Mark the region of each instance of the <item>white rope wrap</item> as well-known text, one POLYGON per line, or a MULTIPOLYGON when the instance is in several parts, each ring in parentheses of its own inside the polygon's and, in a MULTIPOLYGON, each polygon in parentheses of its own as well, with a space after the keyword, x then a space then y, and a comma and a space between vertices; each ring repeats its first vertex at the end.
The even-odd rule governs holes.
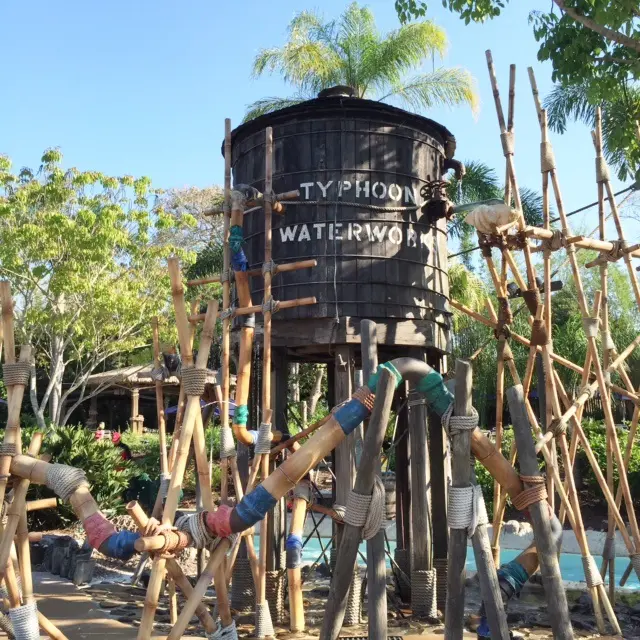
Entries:
POLYGON ((436 572, 434 568, 430 570, 413 570, 411 573, 411 604, 414 615, 432 618, 437 618, 436 579, 436 572))
POLYGON ((598 317, 583 317, 582 320, 584 331, 587 338, 597 338, 599 323, 598 317))
POLYGON ((592 555, 582 556, 582 563, 583 565, 586 583, 590 589, 598 586, 604 584, 600 572, 592 555))
POLYGON ((227 426, 221 429, 221 440, 220 455, 221 459, 224 459, 236 456, 236 449, 233 434, 231 427, 227 426))
MULTIPOLYGON (((200 549, 207 549, 212 552, 218 545, 222 539, 212 535, 205 522, 205 512, 201 512, 182 516, 176 520, 175 525, 177 529, 190 534, 192 538, 194 547, 200 549)), ((230 543, 230 548, 234 545, 237 538, 237 534, 232 534, 227 538, 230 543)))
POLYGON ((478 526, 488 524, 488 517, 481 487, 477 485, 471 485, 466 487, 456 487, 450 486, 448 494, 448 510, 447 514, 448 524, 451 529, 463 530, 467 530, 469 539, 473 536, 478 526))
POLYGON ((361 534, 363 539, 367 540, 373 537, 384 525, 384 517, 386 513, 385 500, 385 490, 384 485, 380 477, 376 475, 374 479, 374 483, 371 495, 359 494, 352 490, 349 494, 346 507, 343 518, 345 523, 362 529, 361 534))
POLYGON ((220 278, 220 282, 223 283, 228 282, 232 282, 234 279, 234 271, 232 270, 226 269, 222 271, 220 278))
POLYGON ((610 180, 609 170, 605 159, 602 155, 595 158, 596 168, 596 179, 598 183, 605 182, 610 180))
POLYGON ((500 134, 501 141, 504 155, 513 155, 514 153, 515 145, 513 132, 506 131, 500 134))
POLYGON ((262 308, 262 314, 270 313, 272 314, 277 312, 279 310, 280 302, 275 300, 271 296, 267 301, 263 303, 262 308))
POLYGON ((207 635, 208 640, 237 640, 238 638, 236 625, 234 620, 232 620, 231 624, 224 628, 219 620, 215 631, 207 635))
POLYGON ((271 424, 267 423, 261 423, 259 428, 257 440, 255 446, 255 454, 269 454, 271 449, 271 424))
POLYGON ((219 317, 223 321, 230 318, 233 318, 236 310, 235 307, 232 306, 220 312, 219 317))
POLYGON ((298 483, 293 490, 293 497, 304 499, 307 503, 311 502, 311 485, 309 479, 301 479, 298 483))
POLYGON ((75 491, 81 487, 89 487, 89 483, 83 470, 66 465, 56 463, 49 466, 46 475, 46 486, 51 489, 63 500, 67 500, 75 491))
POLYGON ((263 274, 270 273, 276 273, 277 269, 277 265, 274 261, 270 260, 272 261, 267 261, 263 263, 262 268, 262 272, 263 274))
POLYGON ((263 603, 256 603, 255 620, 255 638, 274 637, 275 635, 268 602, 266 601, 263 603))
POLYGON ((541 171, 544 173, 550 172, 556 168, 555 159, 552 144, 548 142, 541 142, 540 148, 541 166, 541 171))
POLYGON ((452 436, 462 431, 473 431, 478 425, 479 421, 479 417, 476 409, 472 407, 472 414, 469 416, 459 416, 453 415, 453 404, 452 402, 442 416, 442 424, 448 434, 452 436))
MULTIPOLYGON (((8 591, 4 582, 0 586, 0 596, 5 599, 9 599, 9 595, 8 591)), ((18 585, 18 589, 20 597, 22 597, 22 592, 21 577, 17 574, 16 577, 18 585)))
POLYGON ((29 603, 29 604, 9 610, 9 614, 13 627, 16 640, 40 640, 40 633, 36 603, 29 603))
POLYGON ((169 487, 171 478, 171 474, 162 474, 160 477, 160 481, 159 492, 163 500, 167 497, 169 487))
POLYGON ((601 333, 602 346, 604 350, 614 350, 616 347, 611 334, 609 331, 601 333))
POLYGON ((631 555, 630 558, 631 563, 635 572, 639 579, 640 577, 640 553, 636 553, 631 555))

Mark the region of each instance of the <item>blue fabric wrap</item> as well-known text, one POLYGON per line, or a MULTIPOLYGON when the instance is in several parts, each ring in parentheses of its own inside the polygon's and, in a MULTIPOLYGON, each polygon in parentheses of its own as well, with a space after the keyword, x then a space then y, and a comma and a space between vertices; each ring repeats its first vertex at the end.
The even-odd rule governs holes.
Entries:
POLYGON ((134 545, 135 541, 140 537, 140 533, 123 530, 111 536, 101 545, 100 550, 106 556, 123 560, 129 560, 136 552, 134 545))
POLYGON ((420 380, 416 386, 416 389, 423 394, 430 408, 441 417, 453 401, 453 395, 446 387, 441 375, 436 371, 432 371, 420 380))
POLYGON ((259 432, 256 430, 247 430, 247 434, 248 434, 251 436, 252 440, 252 444, 255 444, 257 441, 259 432))
POLYGON ((233 417, 233 423, 240 425, 246 425, 248 418, 248 405, 238 405, 235 409, 233 417))
POLYGON ((236 513, 242 520, 246 524, 246 528, 249 528, 264 518, 268 511, 274 507, 277 501, 261 484, 254 491, 244 496, 240 503, 236 506, 236 513))
POLYGON ((481 619, 480 625, 478 627, 476 632, 478 640, 483 640, 485 639, 490 640, 491 638, 490 630, 486 616, 483 615, 481 619))
POLYGON ((334 416, 340 425, 345 435, 347 435, 354 431, 359 424, 369 417, 369 410, 360 402, 356 399, 352 398, 335 412, 334 416))
POLYGON ((507 582, 514 589, 514 595, 518 595, 522 588, 529 578, 528 574, 522 565, 517 560, 513 560, 502 566, 497 572, 498 578, 507 582))
POLYGON ((248 266, 248 260, 243 250, 241 248, 236 252, 232 252, 231 259, 232 267, 235 272, 242 271, 246 271, 248 266))
POLYGON ((295 569, 302 565, 302 554, 303 544, 301 536, 294 534, 289 534, 286 543, 286 565, 288 569, 295 569))
POLYGON ((396 383, 396 389, 402 381, 402 376, 396 368, 390 361, 385 363, 379 364, 376 370, 368 380, 367 385, 371 391, 375 393, 380 375, 381 371, 384 369, 388 370, 395 377, 396 383))

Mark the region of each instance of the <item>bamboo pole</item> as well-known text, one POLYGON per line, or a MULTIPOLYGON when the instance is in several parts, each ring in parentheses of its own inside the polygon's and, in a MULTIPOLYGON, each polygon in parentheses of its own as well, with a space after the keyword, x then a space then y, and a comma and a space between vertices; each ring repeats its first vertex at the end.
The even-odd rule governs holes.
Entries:
MULTIPOLYGON (((543 500, 530 505, 529 509, 537 547, 549 613, 549 618, 554 638, 565 640, 573 639, 573 632, 569 618, 568 605, 559 567, 557 545, 553 541, 551 529, 551 519, 555 517, 543 500)), ((522 387, 516 386, 507 390, 507 397, 519 454, 521 474, 526 478, 532 478, 540 474, 531 436, 531 427, 526 415, 522 387)))
MULTIPOLYGON (((367 576, 369 640, 387 640, 387 604, 386 581, 385 546, 385 533, 383 528, 367 541, 367 576)), ((368 320, 361 320, 361 354, 363 381, 369 380, 377 368, 378 363, 377 344, 377 328, 375 322, 368 320)), ((414 497, 418 500, 417 494, 424 495, 426 504, 426 479, 422 490, 418 483, 414 484, 415 490, 414 497)), ((378 453, 374 471, 375 475, 379 476, 381 472, 381 467, 378 453)), ((414 474, 417 470, 420 463, 415 459, 411 469, 414 474)), ((423 473, 426 473, 424 453, 427 449, 423 449, 422 465, 423 473)), ((426 436, 426 421, 421 428, 421 435, 426 436)), ((412 517, 416 506, 412 503, 412 517)), ((412 544, 412 550, 416 547, 412 544)))
MULTIPOLYGON (((350 585, 353 579, 354 568, 357 558, 358 547, 362 539, 362 527, 353 525, 346 521, 343 526, 337 558, 320 634, 321 640, 337 640, 344 619, 350 585)), ((376 468, 379 458, 386 429, 388 423, 395 389, 395 379, 385 368, 381 373, 376 389, 374 405, 363 445, 363 453, 354 484, 353 493, 368 496, 372 494, 375 482, 376 468)), ((383 631, 386 638, 386 623, 383 629, 369 627, 369 637, 373 640, 380 640, 383 631)))
MULTIPOLYGON (((301 632, 305 630, 305 620, 302 587, 301 566, 289 567, 287 571, 288 577, 289 602, 290 620, 290 632, 301 632)), ((307 501, 303 498, 299 497, 295 497, 293 501, 290 524, 290 534, 302 536, 304 530, 304 526, 307 508, 307 501)))
MULTIPOLYGON (((274 265, 273 275, 295 271, 310 268, 317 266, 317 260, 312 259, 287 263, 282 263, 274 265)), ((213 275, 205 278, 190 280, 185 283, 190 287, 223 282, 221 275, 213 275)), ((257 277, 262 277, 262 268, 258 269, 251 269, 241 273, 248 278, 257 277)), ((237 272, 235 276, 237 279, 237 272)))
MULTIPOLYGON (((278 310, 282 310, 294 308, 300 306, 314 305, 317 301, 315 297, 304 297, 290 300, 274 301, 278 310)), ((252 305, 252 306, 241 308, 237 308, 233 310, 233 317, 237 317, 246 315, 250 315, 262 312, 262 305, 252 305)), ((189 317, 188 319, 190 323, 198 323, 204 320, 204 314, 196 314, 189 317)))
MULTIPOLYGON (((172 526, 177 507, 191 440, 196 421, 196 417, 200 410, 200 396, 188 396, 184 420, 163 513, 162 522, 163 526, 172 526)), ((166 562, 164 557, 156 557, 153 562, 151 576, 147 590, 138 636, 138 640, 149 640, 152 630, 154 617, 162 584, 166 562)), ((210 302, 207 309, 207 318, 203 328, 196 366, 197 369, 205 369, 211 344, 214 335, 218 306, 217 302, 210 302)), ((175 312, 182 353, 190 357, 189 332, 184 305, 175 304, 175 312)), ((183 293, 178 260, 172 257, 169 261, 169 268, 172 284, 172 295, 175 303, 183 293)))
MULTIPOLYGON (((156 406, 160 448, 160 466, 162 474, 167 474, 169 470, 168 463, 166 432, 166 425, 164 409, 164 401, 162 381, 156 379, 155 384, 156 406)), ((159 338, 159 324, 157 316, 152 319, 154 363, 157 368, 162 367, 159 338)))

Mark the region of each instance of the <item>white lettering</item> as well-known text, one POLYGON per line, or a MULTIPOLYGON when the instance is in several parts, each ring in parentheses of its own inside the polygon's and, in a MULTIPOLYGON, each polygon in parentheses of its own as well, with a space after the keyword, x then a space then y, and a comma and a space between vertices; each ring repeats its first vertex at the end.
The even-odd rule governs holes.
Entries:
POLYGON ((417 234, 413 228, 408 226, 407 230, 406 245, 408 247, 416 247, 417 245, 417 234))
POLYGON ((370 242, 372 238, 371 233, 371 228, 370 224, 365 224, 364 227, 367 234, 367 237, 370 242))
POLYGON ((328 238, 329 240, 333 240, 334 238, 334 226, 332 222, 329 226, 328 238))
POLYGON ((429 248, 429 236, 428 232, 420 232, 420 245, 429 248))
POLYGON ((357 224, 358 223, 354 223, 349 225, 349 239, 351 239, 351 236, 353 232, 353 237, 355 237, 357 241, 361 241, 361 237, 360 236, 362 229, 361 225, 357 224))
POLYGON ((295 238, 295 233, 297 229, 298 225, 294 225, 293 227, 289 226, 285 228, 280 228, 281 241, 283 242, 293 241, 295 238))
POLYGON ((385 184, 381 182, 375 182, 372 187, 371 191, 373 196, 379 199, 384 199, 386 196, 387 192, 387 188, 385 184), (381 195, 379 195, 376 192, 377 187, 381 187, 381 195))
POLYGON ((370 185, 369 181, 365 181, 364 183, 359 182, 361 181, 356 180, 356 197, 360 197, 361 192, 364 190, 364 197, 369 197, 369 185, 370 185), (361 184, 364 184, 364 187, 361 187, 361 184))
POLYGON ((387 231, 387 226, 385 225, 381 227, 378 225, 373 225, 373 239, 379 242, 383 242, 387 231))
POLYGON ((388 188, 388 197, 395 201, 400 201, 402 197, 402 190, 396 183, 392 183, 388 188), (392 192, 395 188, 395 192, 396 194, 395 196, 392 192))
POLYGON ((338 192, 338 197, 341 197, 344 190, 345 191, 350 190, 352 186, 350 181, 341 181, 340 183, 339 181, 338 192))
POLYGON ((404 195, 405 203, 409 203, 416 204, 416 201, 415 192, 412 187, 406 186, 405 185, 404 191, 404 195))
POLYGON ((306 183, 302 183, 301 182, 300 187, 305 190, 305 199, 310 199, 309 189, 314 186, 314 182, 308 182, 306 183))
POLYGON ((305 224, 304 223, 301 227, 299 236, 298 237, 298 241, 307 240, 307 241, 311 240, 310 234, 308 228, 309 227, 305 224))
MULTIPOLYGON (((336 222, 335 225, 335 238, 337 240, 342 240, 343 238, 340 229, 342 228, 343 224, 344 223, 340 223, 336 222)), ((334 225, 330 225, 333 227, 334 225)))
POLYGON ((314 223, 312 228, 316 229, 316 239, 320 240, 321 238, 322 240, 322 230, 326 225, 326 223, 314 223))
POLYGON ((319 181, 318 180, 316 184, 318 185, 322 192, 322 196, 327 199, 327 190, 330 185, 334 183, 331 179, 326 185, 324 185, 319 181))
POLYGON ((400 245, 402 242, 402 232, 400 228, 394 225, 390 230, 389 228, 388 237, 389 241, 395 244, 400 245), (392 236, 392 233, 395 237, 395 240, 392 236))

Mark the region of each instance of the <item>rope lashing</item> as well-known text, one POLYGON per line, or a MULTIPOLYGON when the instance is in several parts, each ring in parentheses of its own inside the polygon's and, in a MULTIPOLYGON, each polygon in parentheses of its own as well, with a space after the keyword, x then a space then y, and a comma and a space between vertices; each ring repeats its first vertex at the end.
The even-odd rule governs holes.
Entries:
POLYGON ((181 379, 183 387, 187 396, 200 396, 204 393, 207 379, 209 373, 207 369, 201 369, 194 367, 183 367, 181 373, 181 379))
POLYGON ((468 416, 459 416, 453 415, 453 403, 451 403, 441 418, 442 424, 446 432, 451 436, 455 435, 462 431, 472 431, 478 426, 479 420, 478 414, 475 408, 471 408, 472 413, 468 416))
POLYGON ((534 318, 532 325, 530 342, 531 346, 544 346, 549 344, 549 337, 546 325, 544 320, 540 318, 534 318))
POLYGON ((375 394, 371 391, 367 385, 363 385, 365 386, 360 387, 352 394, 352 398, 356 399, 362 404, 371 412, 373 408, 375 400, 375 394))
POLYGON ((263 275, 267 273, 276 273, 277 271, 277 263, 272 260, 271 261, 267 261, 263 263, 262 267, 262 271, 263 275))
POLYGON ((15 443, 4 443, 4 441, 0 447, 0 456, 6 456, 13 457, 19 454, 17 447, 15 443))
POLYGON ((587 338, 597 338, 599 325, 599 319, 596 317, 583 317, 582 322, 584 331, 587 338))
POLYGON ((541 172, 544 173, 550 172, 556 168, 555 158, 554 155, 553 148, 550 142, 546 141, 541 143, 540 148, 541 172))
POLYGON ((224 269, 221 274, 220 278, 220 282, 223 284, 226 282, 232 282, 234 279, 234 270, 224 269))
POLYGON ((206 511, 185 515, 177 519, 175 523, 176 529, 190 534, 193 541, 193 546, 199 549, 205 549, 212 550, 216 547, 220 540, 217 536, 213 536, 206 525, 206 511))
POLYGON ((579 397, 583 395, 587 395, 587 400, 592 398, 595 394, 595 390, 589 385, 585 385, 579 389, 578 396, 576 397, 579 397))
POLYGON ((256 603, 255 618, 255 634, 256 638, 275 637, 275 634, 268 602, 267 601, 260 603, 256 603))
POLYGON ((385 503, 385 487, 380 477, 376 475, 371 495, 360 494, 351 489, 348 497, 346 507, 339 505, 334 505, 334 509, 340 518, 347 524, 362 529, 361 534, 364 541, 372 538, 384 525, 384 517, 386 512, 385 503))
POLYGON ((567 429, 567 425, 565 421, 562 420, 562 418, 554 418, 548 426, 547 431, 553 434, 554 437, 557 438, 566 433, 567 429))
POLYGON ((533 485, 523 490, 520 494, 512 498, 512 503, 515 508, 521 511, 525 510, 533 504, 546 500, 548 496, 544 477, 540 475, 529 476, 525 475, 520 475, 520 479, 525 483, 533 485))
POLYGON ((3 368, 3 376, 4 382, 7 387, 17 385, 25 386, 29 384, 31 365, 27 362, 16 362, 14 363, 4 363, 3 368))
POLYGON ((484 258, 492 258, 492 252, 491 252, 493 244, 490 239, 486 236, 480 234, 478 241, 478 246, 480 247, 482 254, 484 258))
POLYGON ((257 440, 255 444, 255 454, 263 454, 267 455, 270 454, 272 438, 271 429, 271 424, 267 423, 261 423, 259 428, 257 440))
POLYGON ((168 492, 171 479, 171 474, 167 474, 165 473, 160 476, 159 492, 163 500, 166 499, 168 492))
POLYGON ((602 347, 604 351, 615 350, 616 346, 613 340, 611 333, 608 331, 602 331, 601 334, 602 347))
POLYGON ((237 640, 238 637, 236 625, 234 620, 232 620, 231 624, 224 628, 219 620, 217 626, 217 628, 213 633, 207 634, 207 640, 237 640))
POLYGON ((567 246, 566 235, 563 230, 558 229, 551 232, 553 233, 552 237, 547 239, 543 239, 540 245, 545 253, 545 254, 557 251, 567 246))
POLYGON ((609 262, 615 262, 624 257, 626 252, 627 246, 626 242, 622 240, 614 240, 612 242, 613 246, 611 250, 601 255, 609 262))
POLYGON ((507 297, 497 297, 498 309, 498 317, 496 330, 495 330, 497 338, 502 334, 505 338, 510 336, 510 332, 508 328, 513 322, 513 314, 507 297))
POLYGON ((535 288, 536 289, 529 289, 522 292, 522 297, 531 315, 534 317, 541 302, 539 289, 535 288))
POLYGON ((267 301, 262 304, 262 314, 270 313, 272 314, 277 312, 279 310, 280 302, 275 300, 271 296, 267 301))
POLYGON ((507 342, 503 342, 503 358, 505 362, 508 361, 513 361, 514 360, 513 353, 511 349, 511 348, 507 342))
POLYGON ((478 485, 470 485, 466 487, 458 487, 450 486, 448 492, 448 505, 447 516, 448 524, 451 529, 466 530, 469 538, 473 537, 477 527, 481 525, 485 525, 489 522, 481 487, 478 485))
POLYGON ((585 580, 588 587, 590 589, 598 586, 604 584, 600 572, 592 555, 588 555, 586 556, 582 556, 582 562, 585 576, 585 580))
POLYGON ((607 536, 604 543, 603 548, 601 555, 604 560, 611 560, 615 559, 616 555, 616 543, 615 536, 607 536))
POLYGON ((226 459, 237 456, 236 449, 232 429, 228 426, 221 428, 221 433, 220 456, 221 459, 226 459))
POLYGON ((633 568, 637 576, 640 578, 640 553, 635 553, 630 555, 630 560, 633 568))
POLYGON ((312 494, 310 481, 307 479, 303 479, 293 488, 293 495, 294 499, 300 498, 304 500, 309 503, 312 501, 312 494))
POLYGON ((515 142, 513 132, 505 131, 500 134, 501 143, 502 143, 503 152, 505 156, 514 154, 515 146, 515 142))
POLYGON ((230 306, 229 308, 224 310, 219 314, 219 318, 224 321, 224 320, 229 319, 234 317, 236 309, 234 306, 230 306))
POLYGON ((36 603, 32 602, 19 607, 15 608, 9 610, 9 616, 12 623, 16 640, 40 640, 40 632, 37 607, 36 603))
POLYGON ((389 207, 378 205, 373 205, 364 203, 352 202, 348 202, 340 200, 308 200, 300 201, 292 200, 285 202, 287 206, 293 205, 326 206, 333 206, 337 205, 343 207, 349 207, 374 211, 383 212, 400 212, 417 211, 421 207, 417 205, 389 207))
POLYGON ((436 581, 436 572, 434 568, 430 570, 411 570, 411 604, 414 615, 427 617, 433 619, 437 618, 436 581))
POLYGON ((46 473, 46 486, 51 489, 63 500, 68 500, 75 491, 82 487, 89 488, 89 483, 83 470, 66 465, 56 463, 49 466, 46 473))
POLYGON ((595 160, 596 177, 596 181, 599 183, 605 182, 610 180, 609 168, 605 159, 603 156, 597 156, 595 160))

